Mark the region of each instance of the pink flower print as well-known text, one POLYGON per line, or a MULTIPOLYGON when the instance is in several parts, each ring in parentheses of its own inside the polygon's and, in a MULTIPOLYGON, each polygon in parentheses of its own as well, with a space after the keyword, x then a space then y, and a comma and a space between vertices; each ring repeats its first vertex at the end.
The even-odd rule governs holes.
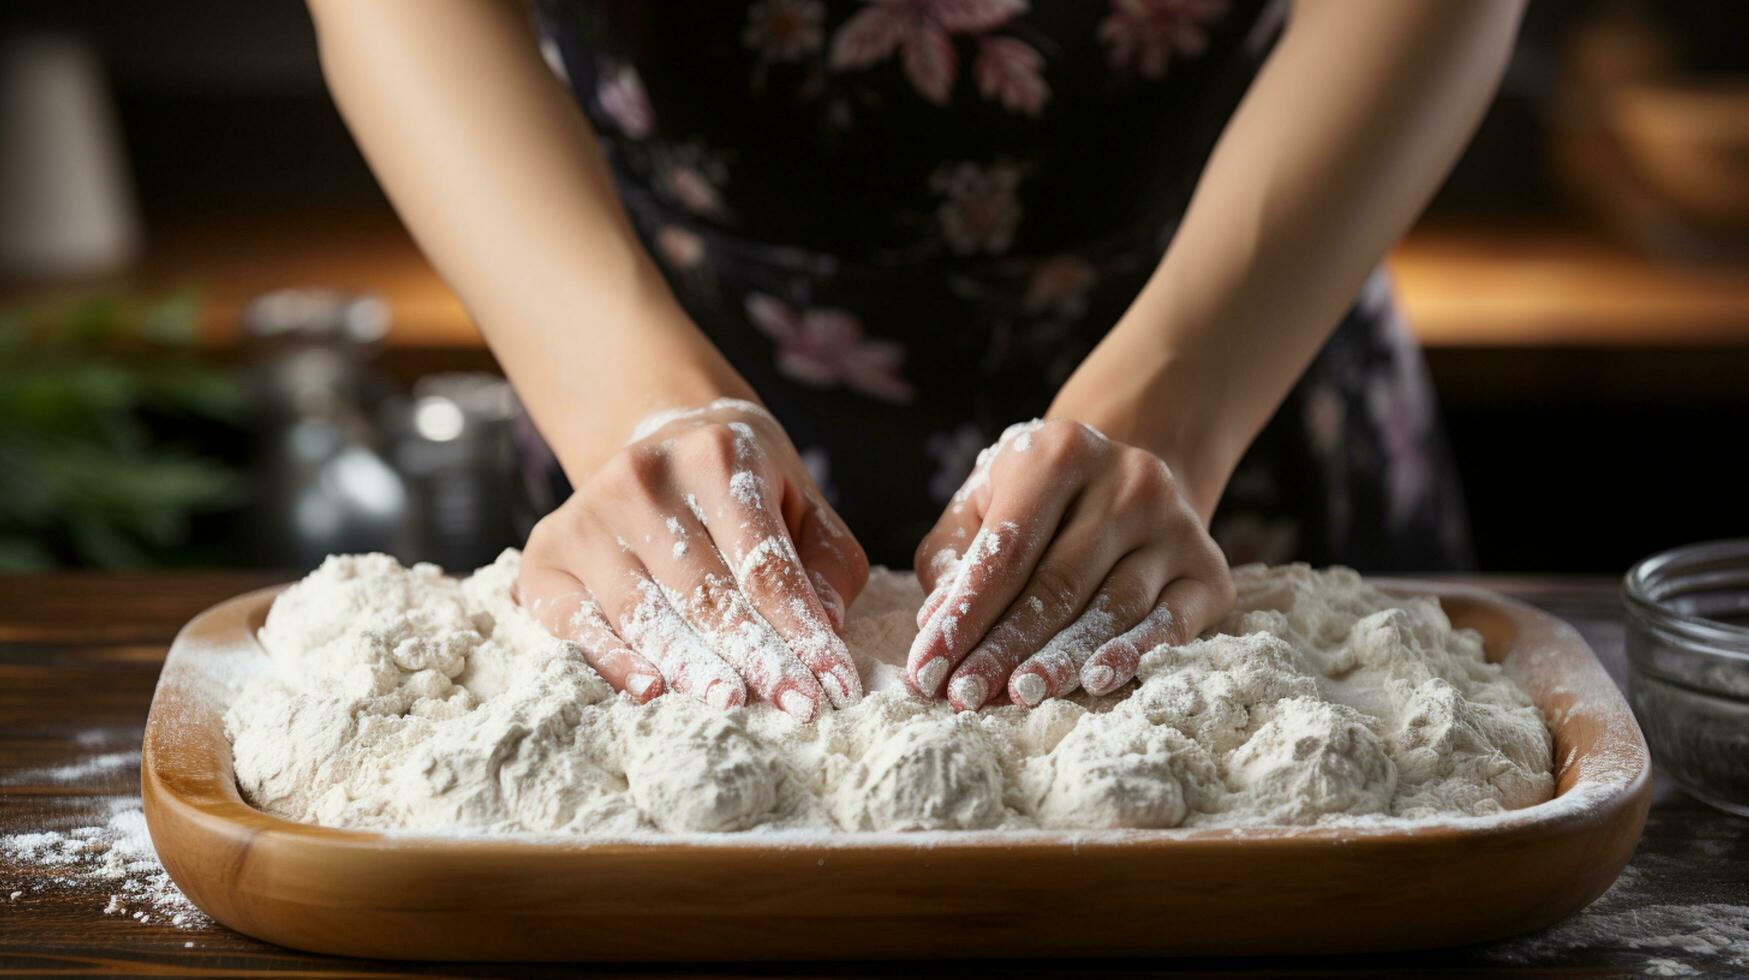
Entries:
POLYGON ((654 132, 655 118, 639 74, 630 65, 617 65, 604 69, 597 85, 597 100, 603 113, 628 137, 638 140, 647 137, 654 132))
POLYGON ((754 326, 777 342, 777 366, 784 374, 807 385, 824 388, 841 385, 874 398, 897 403, 908 403, 913 397, 913 387, 899 375, 899 367, 905 356, 902 347, 889 341, 865 338, 858 318, 841 309, 812 308, 799 311, 773 296, 754 292, 746 298, 746 311, 754 326))
POLYGON ((702 238, 688 229, 675 225, 662 225, 655 234, 655 243, 659 254, 670 267, 681 270, 691 269, 701 264, 704 258, 705 246, 702 238))
POLYGON ((980 38, 977 58, 972 67, 972 75, 980 92, 985 98, 997 101, 1010 111, 1033 116, 1039 115, 1050 94, 1049 87, 1042 77, 1043 57, 1032 45, 1012 38, 996 36, 980 38))
POLYGON ((759 54, 760 60, 768 62, 797 62, 823 46, 825 9, 820 0, 764 0, 749 7, 747 23, 742 36, 743 45, 759 54))
POLYGON ((681 164, 673 164, 663 172, 663 183, 669 193, 687 209, 699 214, 713 214, 721 210, 721 201, 716 189, 704 175, 694 168, 681 164))
POLYGON ((1023 312, 1032 315, 1050 314, 1075 320, 1086 312, 1087 292, 1098 277, 1092 264, 1075 255, 1063 254, 1050 257, 1038 263, 1033 270, 1023 302, 1023 312))
POLYGON ((929 482, 928 490, 932 498, 938 502, 949 501, 970 476, 979 456, 989 441, 978 428, 970 424, 964 424, 955 429, 931 434, 925 441, 925 452, 936 460, 937 467, 929 482))
POLYGON ((939 106, 947 103, 957 72, 957 61, 950 35, 984 33, 1003 25, 1026 9, 1026 0, 873 0, 849 19, 834 35, 828 64, 835 70, 862 69, 881 62, 898 50, 904 74, 923 98, 939 106))
POLYGON ((1208 43, 1206 24, 1226 11, 1226 0, 1110 0, 1110 13, 1097 27, 1097 37, 1108 46, 1107 60, 1112 69, 1121 70, 1133 65, 1145 76, 1156 79, 1163 76, 1173 55, 1192 57, 1202 54, 1208 43))
POLYGON ((1024 210, 1016 194, 1023 175, 1019 167, 1009 162, 999 161, 985 168, 969 161, 942 166, 930 178, 931 189, 944 198, 937 210, 938 223, 946 245, 955 254, 966 256, 982 253, 996 255, 1006 253, 1012 245, 1024 210))
POLYGON ((720 156, 695 143, 659 147, 655 167, 658 188, 670 198, 695 215, 721 219, 728 217, 720 189, 727 181, 727 169, 720 156))
POLYGON ((1343 429, 1346 417, 1346 408, 1341 396, 1330 384, 1319 383, 1307 394, 1304 415, 1305 422, 1313 447, 1321 454, 1334 455, 1342 449, 1343 429))

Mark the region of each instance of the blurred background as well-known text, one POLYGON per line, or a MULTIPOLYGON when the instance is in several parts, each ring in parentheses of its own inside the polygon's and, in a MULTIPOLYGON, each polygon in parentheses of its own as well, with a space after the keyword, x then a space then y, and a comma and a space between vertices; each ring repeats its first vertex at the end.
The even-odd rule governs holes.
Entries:
MULTIPOLYGON (((508 439, 517 409, 477 331, 399 226, 327 98, 302 2, 8 0, 0 9, 0 572, 66 567, 311 566, 329 551, 378 549, 459 569, 484 562, 516 539, 516 468, 508 439)), ((1677 543, 1749 533, 1749 44, 1749 5, 1711 0, 1532 5, 1507 80, 1478 137, 1427 215, 1389 260, 1412 328, 1425 344, 1464 480, 1483 571, 1619 572, 1638 557, 1677 543)))

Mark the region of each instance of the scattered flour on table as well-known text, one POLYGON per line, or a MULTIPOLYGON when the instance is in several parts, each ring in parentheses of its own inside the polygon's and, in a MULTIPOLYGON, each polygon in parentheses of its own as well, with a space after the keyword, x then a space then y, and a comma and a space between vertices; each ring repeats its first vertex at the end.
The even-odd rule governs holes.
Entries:
MULTIPOLYGON (((31 893, 48 890, 89 891, 108 895, 103 914, 125 916, 144 924, 165 924, 186 930, 209 926, 213 922, 180 892, 158 859, 150 839, 138 796, 105 799, 103 814, 90 815, 96 822, 64 831, 54 830, 0 836, 0 882, 14 886, 28 883, 31 893), (28 882, 11 877, 20 872, 28 873, 28 882)), ((14 887, 8 894, 13 903, 26 896, 26 889, 14 887)))
POLYGON ((869 693, 862 703, 804 726, 762 703, 725 712, 676 695, 641 706, 616 695, 586 664, 578 648, 547 633, 510 598, 520 556, 513 551, 463 581, 379 555, 334 557, 275 601, 259 637, 272 665, 247 683, 225 718, 240 788, 253 805, 282 817, 333 826, 430 831, 557 832, 598 835, 765 830, 896 831, 1006 828, 1151 828, 1318 824, 1355 818, 1485 815, 1539 803, 1552 796, 1551 737, 1528 697, 1483 656, 1479 635, 1453 628, 1435 601, 1387 598, 1348 570, 1246 567, 1236 571, 1240 603, 1220 629, 1188 645, 1158 648, 1142 658, 1137 685, 1102 699, 1085 696, 963 715, 911 695, 900 680, 922 594, 913 576, 877 569, 850 613, 846 636, 869 693))
POLYGON ((1535 964, 1581 952, 1608 961, 1638 963, 1642 974, 1655 976, 1738 975, 1749 973, 1749 906, 1715 902, 1670 903, 1658 900, 1654 876, 1635 863, 1628 866, 1604 895, 1580 912, 1540 932, 1482 947, 1484 958, 1509 963, 1535 964))
POLYGON ((136 773, 141 761, 139 750, 124 750, 91 756, 75 764, 21 770, 0 778, 0 785, 46 782, 69 784, 81 782, 90 779, 136 773))

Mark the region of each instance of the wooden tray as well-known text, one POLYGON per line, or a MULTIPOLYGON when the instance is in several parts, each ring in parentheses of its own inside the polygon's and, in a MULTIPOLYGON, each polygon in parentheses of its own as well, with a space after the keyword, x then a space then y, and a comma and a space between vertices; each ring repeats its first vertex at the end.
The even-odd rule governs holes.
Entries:
POLYGON ((1502 661, 1538 704, 1555 735, 1559 795, 1548 803, 1504 815, 1429 824, 1303 829, 844 835, 840 840, 622 842, 389 835, 300 825, 259 813, 240 799, 221 722, 226 679, 259 650, 253 637, 276 590, 257 591, 212 608, 187 625, 170 651, 146 728, 142 765, 145 814, 160 858, 183 891, 213 918, 248 935, 310 951, 395 958, 634 960, 1318 953, 1407 949, 1484 941, 1548 926, 1600 896, 1626 863, 1642 831, 1650 798, 1649 759, 1641 733, 1621 696, 1576 631, 1556 619, 1486 591, 1443 584, 1389 582, 1394 590, 1437 593, 1453 621, 1482 631, 1491 659, 1502 661))

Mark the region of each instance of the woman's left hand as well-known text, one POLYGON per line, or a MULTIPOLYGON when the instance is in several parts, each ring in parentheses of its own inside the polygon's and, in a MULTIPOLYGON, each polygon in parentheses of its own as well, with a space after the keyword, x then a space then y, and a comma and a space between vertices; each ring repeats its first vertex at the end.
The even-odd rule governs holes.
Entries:
POLYGON ((1141 655, 1159 645, 1184 643, 1218 621, 1233 603, 1233 587, 1226 561, 1164 461, 1151 452, 1113 441, 1073 420, 1054 419, 1014 426, 980 456, 978 465, 916 552, 916 569, 929 595, 919 612, 920 632, 910 651, 906 675, 921 694, 934 697, 944 689, 956 710, 974 710, 1003 696, 1028 707, 1083 686, 1093 694, 1109 694, 1133 678, 1141 655))

